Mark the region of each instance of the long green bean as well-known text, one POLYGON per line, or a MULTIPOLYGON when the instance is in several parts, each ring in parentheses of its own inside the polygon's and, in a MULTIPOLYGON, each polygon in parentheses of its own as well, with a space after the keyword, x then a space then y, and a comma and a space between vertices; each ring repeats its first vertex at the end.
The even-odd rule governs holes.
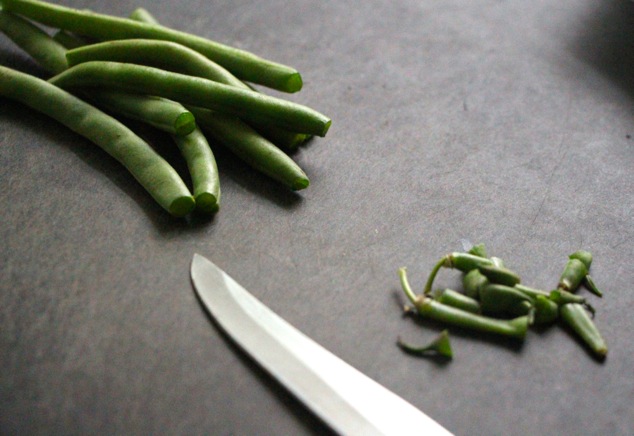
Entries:
POLYGON ((278 63, 266 60, 251 53, 241 50, 204 38, 158 25, 81 10, 66 7, 35 0, 3 0, 2 4, 5 10, 20 14, 49 26, 71 31, 78 34, 102 40, 110 40, 140 38, 166 40, 176 42, 195 50, 226 68, 239 78, 250 82, 257 83, 282 91, 295 92, 302 88, 302 80, 300 74, 294 69, 278 63))
POLYGON ((300 190, 308 187, 309 179, 302 169, 286 154, 237 118, 221 114, 210 110, 193 107, 189 107, 196 118, 197 122, 205 132, 221 143, 253 168, 286 185, 294 190, 300 190))
POLYGON ((218 171, 215 159, 207 140, 199 128, 197 128, 192 132, 186 136, 172 135, 186 161, 191 176, 196 204, 196 209, 204 213, 214 213, 218 211, 220 206, 220 196, 221 196, 218 171))
POLYGON ((250 120, 267 121, 292 131, 301 132, 325 136, 332 121, 324 115, 310 108, 296 103, 200 78, 166 71, 152 67, 122 63, 98 61, 91 61, 72 67, 51 79, 51 83, 63 88, 78 87, 105 87, 160 96, 188 104, 204 107, 250 120))
MULTIPOLYGON (((176 72, 182 72, 212 80, 244 89, 254 89, 211 60, 180 44, 172 43, 172 45, 186 49, 171 54, 168 59, 175 59, 177 62, 164 60, 159 63, 153 59, 154 53, 149 53, 145 56, 151 58, 145 64, 151 66, 156 66, 176 72), (191 59, 184 70, 180 61, 182 57, 191 59), (188 49, 193 55, 187 53, 188 49)), ((250 125, 260 134, 276 145, 289 150, 294 150, 309 139, 311 135, 302 133, 292 132, 270 124, 266 122, 262 123, 251 121, 250 125)), ((130 14, 129 18, 134 20, 151 24, 160 24, 150 12, 143 8, 137 8, 130 14)), ((116 60, 116 58, 96 58, 94 52, 88 53, 84 52, 79 54, 78 60, 116 60), (90 54, 93 58, 89 59, 90 54)), ((112 49, 108 49, 108 56, 112 56, 112 49)), ((143 63, 136 59, 132 63, 143 63)), ((132 47, 132 51, 137 52, 136 48, 132 47)), ((78 54, 70 54, 71 58, 78 54)), ((92 50, 101 51, 93 48, 92 50)))
POLYGON ((137 180, 161 206, 175 216, 185 216, 195 207, 194 199, 185 184, 173 168, 146 143, 121 123, 67 92, 41 79, 4 67, 0 67, 0 95, 20 102, 55 119, 96 144, 126 167, 137 180))
POLYGON ((203 78, 248 90, 252 89, 224 68, 198 52, 180 44, 168 41, 145 39, 129 39, 103 42, 87 45, 70 50, 65 54, 70 67, 90 61, 106 61, 139 64, 158 68, 169 71, 203 78))

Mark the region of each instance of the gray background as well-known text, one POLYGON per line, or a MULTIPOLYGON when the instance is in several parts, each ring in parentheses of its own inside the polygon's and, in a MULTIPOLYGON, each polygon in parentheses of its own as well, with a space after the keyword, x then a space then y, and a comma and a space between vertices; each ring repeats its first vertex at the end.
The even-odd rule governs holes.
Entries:
MULTIPOLYGON (((634 3, 614 0, 470 1, 262 1, 104 2, 68 0, 66 5, 126 16, 135 6, 147 6, 162 23, 246 49, 297 68, 304 75, 304 90, 287 98, 317 109, 334 119, 330 133, 292 155, 312 179, 310 188, 296 195, 246 168, 241 162, 214 145, 221 172, 224 205, 216 218, 173 219, 161 210, 121 166, 87 141, 54 122, 6 99, 0 100, 0 202, 3 206, 0 234, 0 432, 4 434, 144 434, 306 434, 327 432, 326 428, 236 348, 213 326, 193 294, 187 269, 195 251, 209 257, 280 315, 348 362, 416 405, 458 435, 589 434, 634 434, 633 301, 634 71, 634 3), (409 357, 394 346, 397 335, 417 344, 429 341, 442 326, 404 318, 396 268, 407 265, 413 286, 420 290, 434 262, 446 252, 462 249, 460 239, 486 243, 491 254, 501 257, 531 286, 554 287, 568 254, 583 247, 595 255, 591 274, 606 294, 602 300, 591 297, 597 311, 596 322, 611 346, 606 362, 596 362, 570 334, 559 327, 531 331, 523 345, 456 330, 452 334, 455 359, 448 363, 409 357)), ((47 75, 3 35, 0 39, 0 63, 43 77, 47 75)), ((185 176, 185 168, 168 137, 141 130, 185 176)), ((443 271, 437 284, 457 287, 458 275, 443 271)))

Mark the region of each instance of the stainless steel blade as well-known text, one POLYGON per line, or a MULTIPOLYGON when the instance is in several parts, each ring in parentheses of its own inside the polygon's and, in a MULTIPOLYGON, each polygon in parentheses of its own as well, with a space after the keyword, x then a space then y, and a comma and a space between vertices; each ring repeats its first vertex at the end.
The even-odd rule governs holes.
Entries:
POLYGON ((322 347, 281 318, 253 296, 217 266, 197 253, 192 260, 191 273, 194 286, 201 300, 209 312, 234 341, 275 378, 337 433, 345 435, 451 435, 448 431, 415 407, 368 377, 322 347))

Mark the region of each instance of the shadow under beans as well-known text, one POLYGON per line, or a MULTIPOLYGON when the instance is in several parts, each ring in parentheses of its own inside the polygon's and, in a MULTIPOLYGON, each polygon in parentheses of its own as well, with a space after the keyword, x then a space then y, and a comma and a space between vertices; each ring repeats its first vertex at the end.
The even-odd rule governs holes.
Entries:
POLYGON ((575 57, 587 63, 607 77, 623 90, 630 98, 634 99, 634 40, 634 2, 623 0, 600 1, 597 6, 581 25, 579 30, 569 44, 569 49, 575 57))
POLYGON ((298 423, 304 426, 308 434, 324 436, 336 435, 321 419, 314 414, 303 404, 297 399, 282 385, 278 382, 252 358, 241 348, 231 338, 209 313, 205 308, 197 293, 196 295, 201 310, 210 322, 216 329, 229 350, 235 354, 244 365, 252 373, 259 383, 267 389, 275 398, 280 403, 285 407, 298 423))

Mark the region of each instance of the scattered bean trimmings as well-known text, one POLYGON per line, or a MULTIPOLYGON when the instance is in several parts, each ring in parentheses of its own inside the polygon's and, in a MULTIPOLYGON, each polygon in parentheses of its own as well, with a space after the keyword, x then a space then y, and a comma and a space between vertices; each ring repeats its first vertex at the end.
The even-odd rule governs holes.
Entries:
MULTIPOLYGON (((573 331, 588 346, 588 350, 598 359, 605 359, 608 349, 606 343, 593 321, 595 310, 583 296, 574 294, 582 284, 597 296, 603 295, 587 277, 592 258, 589 252, 581 250, 570 255, 555 290, 546 291, 521 284, 519 275, 504 266, 500 258, 487 257, 486 250, 483 244, 478 244, 466 252, 453 252, 442 257, 433 267, 422 293, 417 295, 413 292, 408 280, 405 266, 398 269, 402 290, 414 307, 406 306, 404 311, 451 326, 523 340, 531 326, 539 325, 546 326, 561 320, 561 324, 573 331), (449 289, 432 290, 433 283, 440 268, 452 268, 462 272, 463 292, 449 289)), ((434 346, 419 347, 403 343, 399 338, 398 344, 405 352, 426 356, 434 353, 434 346)))

